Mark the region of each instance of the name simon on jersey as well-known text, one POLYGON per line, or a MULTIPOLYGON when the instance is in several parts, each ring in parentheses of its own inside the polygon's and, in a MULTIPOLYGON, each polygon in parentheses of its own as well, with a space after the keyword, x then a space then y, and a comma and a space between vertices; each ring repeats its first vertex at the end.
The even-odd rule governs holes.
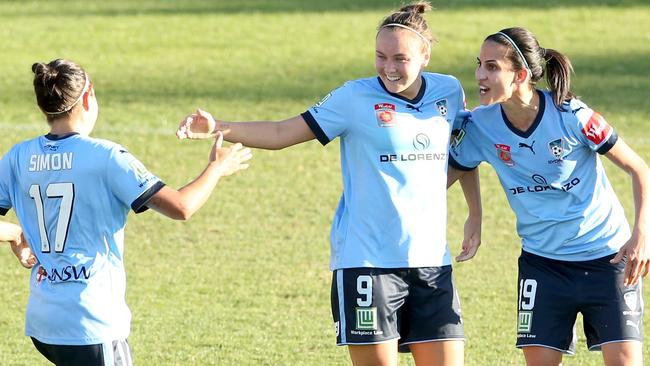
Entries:
POLYGON ((51 171, 68 170, 72 169, 73 153, 69 152, 65 152, 63 153, 43 154, 39 154, 31 155, 30 159, 29 168, 29 172, 47 171, 51 171))
POLYGON ((520 186, 512 188, 508 188, 508 192, 509 190, 512 195, 515 195, 529 192, 536 193, 542 192, 550 190, 560 190, 565 192, 570 190, 581 182, 577 177, 566 183, 563 183, 561 187, 556 187, 549 185, 520 186))
POLYGON ((411 153, 407 154, 380 154, 380 162, 385 162, 408 161, 426 161, 445 160, 447 157, 447 153, 411 153))

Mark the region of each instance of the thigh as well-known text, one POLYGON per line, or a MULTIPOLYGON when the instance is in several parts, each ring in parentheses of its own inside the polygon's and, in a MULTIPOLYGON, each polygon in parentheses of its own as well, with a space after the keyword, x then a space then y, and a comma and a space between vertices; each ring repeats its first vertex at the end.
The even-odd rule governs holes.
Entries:
POLYGON ((400 328, 400 349, 405 350, 404 346, 427 342, 437 342, 449 340, 464 340, 464 332, 459 299, 452 278, 452 269, 450 265, 440 267, 414 268, 409 270, 408 282, 409 292, 406 302, 401 313, 402 320, 400 328))
POLYGON ((397 366, 398 362, 397 341, 396 339, 382 343, 367 345, 349 345, 348 348, 353 366, 397 366))
POLYGON ((623 284, 625 263, 613 264, 609 263, 611 256, 595 260, 577 263, 581 274, 579 293, 583 296, 580 309, 584 319, 584 328, 588 346, 590 350, 599 350, 602 345, 614 342, 629 341, 643 341, 643 310, 642 287, 640 282, 633 286, 627 286, 623 284))
POLYGON ((643 366, 643 356, 642 343, 635 341, 625 341, 623 342, 616 342, 604 344, 602 346, 602 351, 604 362, 606 366, 643 366))
POLYGON ((460 366, 464 365, 464 340, 448 340, 446 341, 439 341, 420 343, 414 343, 409 346, 414 358, 416 365, 460 366))
POLYGON ((519 259, 517 322, 517 348, 533 346, 550 348, 563 353, 575 354, 575 345, 574 326, 578 311, 575 296, 576 290, 572 273, 566 266, 566 262, 552 260, 531 254, 523 251, 519 259))
POLYGON ((400 269, 357 268, 335 270, 333 274, 331 297, 332 301, 332 313, 336 331, 338 345, 365 345, 381 343, 396 339, 400 337, 398 330, 400 320, 398 312, 403 304, 408 293, 408 288, 402 277, 406 272, 400 269))
POLYGON ((526 365, 533 366, 562 366, 562 353, 557 350, 545 347, 537 346, 528 346, 523 348, 523 351, 526 362, 526 365))

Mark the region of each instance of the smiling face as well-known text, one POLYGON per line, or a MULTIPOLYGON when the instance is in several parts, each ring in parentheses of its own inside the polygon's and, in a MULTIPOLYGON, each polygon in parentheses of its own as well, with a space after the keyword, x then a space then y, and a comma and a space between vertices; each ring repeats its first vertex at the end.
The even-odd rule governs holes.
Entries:
POLYGON ((480 104, 485 105, 504 102, 510 99, 521 84, 518 78, 522 71, 515 71, 512 63, 507 57, 510 50, 505 46, 487 39, 482 46, 477 61, 478 65, 475 73, 475 77, 478 82, 479 88, 480 104))
POLYGON ((427 65, 429 61, 429 48, 417 34, 407 29, 395 28, 382 28, 377 35, 376 44, 376 52, 375 65, 378 75, 386 87, 390 92, 398 94, 407 98, 412 99, 416 97, 419 91, 421 84, 420 74, 427 65))

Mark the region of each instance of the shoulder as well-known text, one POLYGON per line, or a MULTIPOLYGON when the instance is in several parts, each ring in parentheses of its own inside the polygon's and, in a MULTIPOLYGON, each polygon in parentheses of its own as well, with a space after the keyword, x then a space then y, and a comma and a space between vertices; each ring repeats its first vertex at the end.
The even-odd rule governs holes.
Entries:
POLYGON ((489 123, 494 117, 496 115, 500 116, 500 104, 492 104, 483 106, 485 105, 478 106, 471 110, 470 115, 471 120, 477 123, 489 123))
POLYGON ((33 146, 38 145, 40 140, 41 136, 20 142, 14 145, 2 156, 0 158, 11 158, 24 152, 31 150, 33 146))
POLYGON ((80 143, 84 145, 87 150, 94 155, 99 157, 112 158, 128 152, 126 148, 119 144, 115 142, 109 140, 97 138, 89 137, 80 137, 80 143))
POLYGON ((564 120, 569 121, 575 121, 585 123, 589 121, 592 117, 594 115, 594 111, 585 103, 578 99, 574 98, 566 101, 562 104, 562 110, 560 110, 564 120))
POLYGON ((339 89, 343 89, 352 91, 367 90, 376 90, 381 89, 381 85, 379 84, 378 77, 374 76, 375 77, 369 77, 351 80, 344 83, 339 89))
POLYGON ((460 81, 456 77, 452 75, 436 73, 428 72, 423 72, 422 75, 423 77, 429 85, 444 85, 448 87, 452 87, 461 88, 460 81))

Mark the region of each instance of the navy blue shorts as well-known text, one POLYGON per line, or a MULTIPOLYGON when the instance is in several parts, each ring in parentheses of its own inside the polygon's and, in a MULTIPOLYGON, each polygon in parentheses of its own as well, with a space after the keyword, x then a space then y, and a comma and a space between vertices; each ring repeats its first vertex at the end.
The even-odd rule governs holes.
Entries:
POLYGON ((552 348, 564 353, 575 354, 574 326, 578 312, 582 314, 587 345, 590 350, 600 350, 601 345, 607 343, 633 340, 642 341, 642 319, 643 311, 642 288, 640 282, 633 286, 623 286, 625 262, 614 264, 608 263, 615 255, 587 261, 561 261, 546 258, 522 251, 519 260, 519 269, 517 339, 517 347, 540 346, 552 348))
POLYGON ((331 295, 333 319, 335 324, 338 345, 362 345, 382 343, 394 339, 399 339, 400 351, 408 352, 408 344, 444 340, 465 340, 459 300, 452 279, 452 266, 438 267, 389 269, 371 268, 355 268, 334 270, 331 295))
POLYGON ((115 341, 101 344, 85 345, 55 345, 43 343, 32 337, 31 339, 37 350, 51 362, 57 366, 133 366, 130 348, 126 340, 115 341))

